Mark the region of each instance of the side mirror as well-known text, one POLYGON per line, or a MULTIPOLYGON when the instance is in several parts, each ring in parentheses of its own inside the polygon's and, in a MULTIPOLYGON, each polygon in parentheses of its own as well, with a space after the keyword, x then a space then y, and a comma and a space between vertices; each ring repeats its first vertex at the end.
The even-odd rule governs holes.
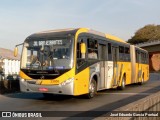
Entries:
POLYGON ((14 56, 17 57, 18 53, 18 47, 15 47, 14 52, 14 56))
POLYGON ((86 52, 86 44, 85 43, 81 43, 80 47, 81 45, 81 54, 85 54, 86 52))

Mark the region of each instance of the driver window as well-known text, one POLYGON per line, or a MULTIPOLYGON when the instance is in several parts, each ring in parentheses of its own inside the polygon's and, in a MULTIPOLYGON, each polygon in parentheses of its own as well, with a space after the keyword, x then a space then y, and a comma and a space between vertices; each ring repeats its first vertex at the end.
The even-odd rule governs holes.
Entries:
POLYGON ((86 56, 86 54, 81 54, 81 49, 80 51, 81 47, 81 43, 85 43, 85 38, 80 38, 77 43, 77 68, 78 68, 84 64, 86 56))
POLYGON ((36 51, 32 49, 28 50, 27 54, 28 52, 28 60, 27 58, 28 62, 33 63, 35 63, 37 59, 37 51, 36 51))

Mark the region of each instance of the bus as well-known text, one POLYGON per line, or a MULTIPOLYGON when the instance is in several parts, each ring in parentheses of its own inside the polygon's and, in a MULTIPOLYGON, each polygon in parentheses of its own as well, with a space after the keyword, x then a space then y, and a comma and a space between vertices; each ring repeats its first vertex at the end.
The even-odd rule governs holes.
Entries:
POLYGON ((79 28, 75 29, 65 29, 45 31, 33 34, 29 36, 25 39, 24 43, 15 46, 14 55, 16 56, 18 52, 18 46, 23 44, 23 48, 21 56, 20 75, 21 78, 20 83, 20 90, 23 92, 28 92, 43 93, 44 96, 47 97, 53 94, 74 95, 72 96, 84 95, 88 97, 88 98, 92 98, 96 95, 97 91, 113 88, 124 89, 126 85, 137 83, 143 84, 144 82, 148 81, 149 77, 148 53, 147 51, 133 45, 127 43, 118 37, 103 33, 87 28, 79 28))

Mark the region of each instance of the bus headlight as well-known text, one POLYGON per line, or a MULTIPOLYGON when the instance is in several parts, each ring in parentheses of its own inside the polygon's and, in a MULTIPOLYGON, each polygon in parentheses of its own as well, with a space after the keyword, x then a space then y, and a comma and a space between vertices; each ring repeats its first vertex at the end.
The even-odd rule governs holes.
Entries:
POLYGON ((74 81, 74 78, 70 78, 65 81, 60 84, 63 85, 63 86, 68 84, 74 81))

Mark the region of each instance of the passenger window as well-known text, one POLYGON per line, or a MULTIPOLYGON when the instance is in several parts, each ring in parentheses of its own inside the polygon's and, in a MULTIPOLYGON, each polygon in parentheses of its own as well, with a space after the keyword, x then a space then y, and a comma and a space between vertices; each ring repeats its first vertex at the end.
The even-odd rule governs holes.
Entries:
POLYGON ((111 43, 108 43, 108 60, 111 61, 112 59, 112 52, 111 47, 111 43))
POLYGON ((87 46, 88 44, 88 59, 98 59, 98 45, 97 40, 94 40, 89 38, 88 40, 87 38, 87 44, 88 42, 87 46))
POLYGON ((127 47, 125 47, 125 59, 126 61, 130 61, 130 49, 127 47))
POLYGON ((120 61, 124 61, 124 47, 123 46, 119 46, 119 59, 120 61))

